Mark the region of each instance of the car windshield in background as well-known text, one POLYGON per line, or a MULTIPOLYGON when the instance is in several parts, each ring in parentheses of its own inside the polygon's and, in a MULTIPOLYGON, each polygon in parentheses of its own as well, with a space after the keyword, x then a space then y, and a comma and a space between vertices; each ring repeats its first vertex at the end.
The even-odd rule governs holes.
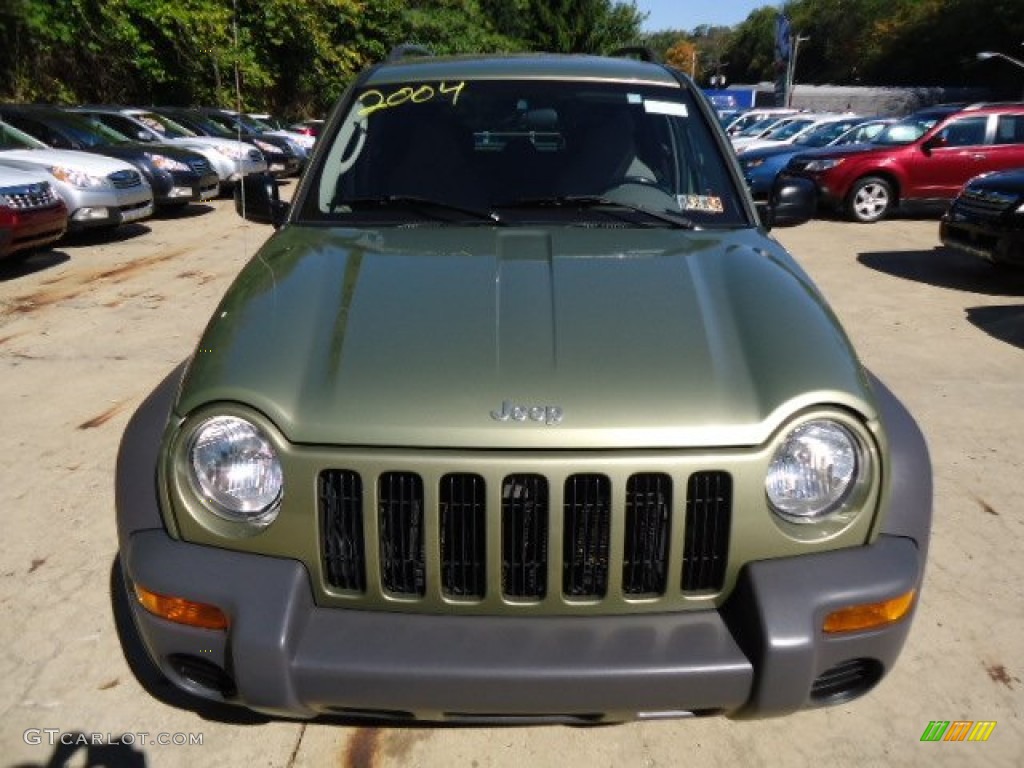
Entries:
POLYGON ((899 145, 910 144, 919 138, 938 121, 930 118, 924 119, 917 119, 909 118, 888 126, 872 140, 874 144, 885 145, 899 145))
POLYGON ((796 146, 807 147, 823 147, 828 145, 859 122, 855 121, 841 121, 824 124, 795 139, 792 143, 796 146))
POLYGON ((196 134, 174 121, 161 115, 150 112, 132 114, 132 116, 149 127, 153 130, 169 138, 194 138, 196 134))
POLYGON ((48 149, 49 146, 18 129, 6 123, 0 121, 0 150, 23 149, 48 149))
POLYGON ((59 123, 63 131, 74 139, 76 144, 81 147, 100 148, 111 145, 122 144, 130 142, 128 138, 122 134, 99 123, 72 113, 67 113, 59 115, 59 123))
POLYGON ((749 222, 740 196, 702 115, 688 94, 680 89, 632 84, 534 80, 518 81, 483 81, 391 83, 359 92, 334 136, 303 214, 314 220, 398 223, 413 217, 430 220, 491 222, 563 221, 567 224, 605 222, 619 226, 748 226, 749 222))

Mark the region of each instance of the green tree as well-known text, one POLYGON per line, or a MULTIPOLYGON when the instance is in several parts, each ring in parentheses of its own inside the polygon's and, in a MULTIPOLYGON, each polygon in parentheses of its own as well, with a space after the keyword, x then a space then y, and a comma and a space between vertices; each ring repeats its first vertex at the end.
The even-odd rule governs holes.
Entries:
POLYGON ((525 15, 528 25, 526 41, 531 49, 557 53, 604 53, 611 49, 632 43, 640 39, 640 29, 645 17, 633 3, 613 3, 608 0, 530 0, 525 9, 525 15))

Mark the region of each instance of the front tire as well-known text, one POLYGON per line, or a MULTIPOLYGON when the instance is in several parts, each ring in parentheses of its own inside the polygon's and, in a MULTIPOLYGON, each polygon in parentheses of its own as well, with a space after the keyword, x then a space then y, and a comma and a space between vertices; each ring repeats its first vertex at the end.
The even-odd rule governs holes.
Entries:
POLYGON ((880 220, 891 211, 895 203, 895 195, 891 184, 884 179, 877 177, 864 177, 856 182, 849 193, 846 203, 846 211, 849 218, 853 221, 864 223, 872 223, 880 220))

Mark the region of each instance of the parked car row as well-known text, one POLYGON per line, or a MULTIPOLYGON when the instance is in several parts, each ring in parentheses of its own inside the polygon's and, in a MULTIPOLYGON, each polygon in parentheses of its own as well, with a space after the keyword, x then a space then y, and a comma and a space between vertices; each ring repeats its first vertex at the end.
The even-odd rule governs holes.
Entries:
POLYGON ((820 205, 843 214, 852 221, 871 224, 896 210, 945 208, 968 181, 979 174, 1024 167, 1024 104, 1009 104, 990 104, 922 110, 884 127, 869 143, 844 146, 830 146, 794 155, 782 171, 782 175, 808 178, 816 184, 820 205))
POLYGON ((872 223, 897 210, 943 209, 939 237, 946 246, 980 257, 996 265, 1024 267, 1024 102, 934 105, 917 111, 901 119, 816 115, 788 109, 755 109, 733 116, 722 124, 734 147, 743 174, 755 201, 765 202, 778 180, 801 176, 815 182, 820 207, 835 211, 855 222, 872 223))
POLYGON ((0 257, 17 257, 60 238, 64 233, 91 228, 110 228, 147 218, 157 209, 172 209, 207 201, 229 190, 248 174, 268 172, 277 177, 298 175, 304 167, 315 138, 301 133, 275 129, 232 111, 215 109, 155 108, 91 105, 68 108, 35 104, 0 104, 0 257))

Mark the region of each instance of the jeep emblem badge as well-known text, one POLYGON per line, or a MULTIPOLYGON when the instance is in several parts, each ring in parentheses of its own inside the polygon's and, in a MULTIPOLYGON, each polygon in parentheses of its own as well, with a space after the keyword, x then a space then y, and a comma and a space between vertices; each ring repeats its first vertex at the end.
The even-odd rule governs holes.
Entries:
POLYGON ((500 411, 490 411, 491 418, 497 421, 504 422, 514 421, 519 422, 531 421, 548 425, 558 425, 563 419, 564 413, 562 408, 558 406, 540 405, 527 406, 514 404, 512 401, 504 400, 500 411))

